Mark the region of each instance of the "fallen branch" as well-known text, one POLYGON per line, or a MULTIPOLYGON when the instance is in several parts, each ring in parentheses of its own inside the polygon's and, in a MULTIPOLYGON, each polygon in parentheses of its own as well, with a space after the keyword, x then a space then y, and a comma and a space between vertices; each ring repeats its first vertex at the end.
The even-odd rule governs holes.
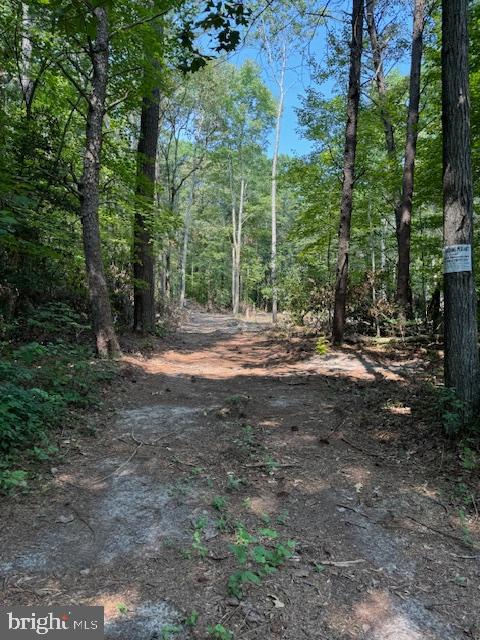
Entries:
POLYGON ((438 529, 416 519, 411 516, 405 515, 403 517, 440 535, 447 537, 468 548, 478 549, 474 544, 470 543, 463 539, 455 535, 445 531, 438 529))
POLYGON ((316 563, 318 564, 327 566, 342 567, 347 567, 359 564, 366 562, 364 559, 358 559, 354 560, 338 561, 325 560, 321 560, 316 563))
POLYGON ((170 432, 166 434, 164 434, 149 442, 143 441, 137 438, 134 434, 132 429, 130 436, 132 439, 137 445, 154 446, 161 440, 166 438, 174 434, 174 432, 170 432))
POLYGON ((133 458, 136 454, 139 449, 143 446, 143 443, 139 443, 135 448, 130 456, 115 469, 110 473, 102 478, 97 480, 93 482, 94 485, 103 482, 114 475, 121 469, 125 467, 133 458))
POLYGON ((257 463, 247 464, 241 465, 245 468, 266 468, 270 467, 274 470, 281 468, 294 468, 300 466, 296 463, 272 463, 261 462, 257 463))
POLYGON ((379 454, 372 452, 370 452, 354 444, 348 440, 343 436, 339 439, 351 447, 363 453, 372 457, 380 458, 380 459, 384 460, 383 456, 379 454))
POLYGON ((468 555, 460 555, 453 553, 450 554, 450 555, 455 558, 459 559, 470 560, 475 560, 480 558, 480 555, 466 556, 468 555))
POLYGON ((353 512, 369 520, 373 520, 366 514, 353 507, 343 504, 337 503, 336 506, 353 512))

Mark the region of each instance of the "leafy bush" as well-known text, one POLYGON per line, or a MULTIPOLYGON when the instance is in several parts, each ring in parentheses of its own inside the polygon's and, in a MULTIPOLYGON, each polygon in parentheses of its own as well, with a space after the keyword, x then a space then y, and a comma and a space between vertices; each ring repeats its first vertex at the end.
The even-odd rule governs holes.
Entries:
POLYGON ((452 389, 445 387, 441 387, 437 390, 438 406, 440 416, 446 435, 450 437, 453 437, 459 434, 463 426, 463 417, 464 407, 462 402, 458 397, 454 389, 452 389))
POLYGON ((88 407, 97 404, 99 383, 112 377, 114 364, 95 360, 89 348, 59 341, 53 344, 28 343, 12 350, 3 345, 2 361, 0 365, 0 491, 8 492, 15 488, 26 486, 27 473, 16 468, 19 462, 28 460, 43 461, 58 451, 49 444, 49 432, 65 424, 70 419, 70 409, 78 407, 88 407))
POLYGON ((89 324, 84 317, 65 303, 59 302, 49 302, 37 308, 24 319, 23 323, 31 339, 43 340, 49 337, 55 337, 59 336, 78 339, 78 337, 89 329, 89 324))
POLYGON ((4 454, 11 454, 28 447, 33 443, 45 441, 45 430, 56 424, 65 407, 65 401, 56 394, 51 394, 39 388, 26 389, 11 383, 2 383, 0 387, 0 394, 2 398, 0 405, 0 452, 4 454))

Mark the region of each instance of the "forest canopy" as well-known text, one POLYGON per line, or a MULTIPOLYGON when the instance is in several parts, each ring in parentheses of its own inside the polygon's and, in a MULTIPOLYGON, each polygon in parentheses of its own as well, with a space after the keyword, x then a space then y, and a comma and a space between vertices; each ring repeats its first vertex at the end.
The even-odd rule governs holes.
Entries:
MULTIPOLYGON (((18 341, 39 338, 32 328, 46 315, 66 327, 68 317, 92 329, 99 356, 120 354, 118 335, 133 329, 141 334, 162 333, 175 310, 194 300, 211 310, 230 309, 236 314, 261 310, 330 334, 338 344, 347 336, 442 335, 444 218, 446 54, 442 57, 442 30, 449 18, 438 2, 424 0, 309 3, 281 0, 272 3, 155 1, 151 3, 47 0, 7 1, 1 9, 0 302, 1 333, 7 350, 18 341), (303 151, 285 152, 284 132, 304 140, 303 151)), ((465 78, 470 85, 472 174, 467 179, 475 203, 480 185, 479 37, 480 3, 469 3, 470 60, 465 78)), ((475 283, 462 297, 473 301, 466 316, 475 317, 475 283)), ((469 225, 475 250, 479 233, 469 225)), ((470 244, 467 236, 450 244, 470 244)))

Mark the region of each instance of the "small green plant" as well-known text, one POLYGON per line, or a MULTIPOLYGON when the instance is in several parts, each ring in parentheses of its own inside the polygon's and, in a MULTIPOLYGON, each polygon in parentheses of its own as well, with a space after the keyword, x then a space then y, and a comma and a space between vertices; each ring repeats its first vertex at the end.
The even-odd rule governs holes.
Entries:
POLYGON ((168 624, 163 626, 160 631, 160 640, 171 640, 174 636, 182 631, 182 626, 168 624))
POLYGON ((254 430, 251 425, 245 425, 242 429, 240 436, 234 440, 234 444, 239 447, 242 452, 247 455, 252 455, 254 450, 259 446, 256 440, 254 430))
POLYGON ((193 627, 197 625, 199 617, 199 613, 195 610, 192 610, 191 613, 186 616, 184 620, 184 624, 189 627, 193 627))
POLYGON ((207 547, 203 544, 202 539, 202 535, 204 530, 208 523, 207 517, 200 517, 194 524, 194 529, 192 537, 192 548, 198 555, 202 559, 206 557, 208 553, 207 547))
POLYGON ((470 471, 474 470, 478 465, 478 457, 475 451, 470 448, 471 447, 464 445, 460 455, 463 467, 467 470, 470 471))
MULTIPOLYGON (((240 599, 244 596, 244 587, 248 584, 259 585, 264 577, 274 572, 292 556, 295 546, 294 541, 278 542, 272 546, 260 545, 258 536, 252 535, 243 524, 239 523, 236 528, 235 544, 230 545, 229 549, 235 557, 241 568, 233 573, 228 580, 227 587, 230 594, 240 599)), ((274 530, 267 528, 260 528, 259 533, 262 538, 272 540, 278 537, 278 533, 274 530)))
POLYGON ((192 468, 191 474, 190 474, 192 478, 194 478, 198 476, 204 472, 204 468, 199 466, 192 468))
POLYGON ((215 525, 218 530, 222 532, 233 531, 234 527, 228 514, 223 514, 216 520, 215 525))
POLYGON ((279 462, 274 459, 270 456, 265 457, 265 467, 269 475, 273 475, 280 467, 280 466, 279 462))
POLYGON ((473 542, 470 531, 468 527, 466 514, 461 508, 458 513, 460 521, 462 534, 463 539, 466 544, 472 546, 473 542))
POLYGON ((243 587, 245 584, 250 583, 257 585, 261 585, 261 579, 259 575, 249 570, 238 570, 231 575, 228 580, 227 587, 229 594, 239 599, 243 598, 244 594, 243 587))
POLYGON ((214 626, 207 626, 207 632, 212 639, 217 640, 233 640, 234 636, 232 632, 228 630, 221 624, 217 624, 214 626))
POLYGON ((277 531, 273 529, 266 527, 264 528, 259 529, 259 532, 262 537, 267 538, 273 540, 273 539, 277 539, 279 535, 277 531))
POLYGON ((211 505, 215 510, 220 511, 220 512, 225 510, 227 506, 228 501, 227 498, 220 496, 216 496, 212 501, 211 505))
POLYGON ((238 406, 240 405, 249 399, 248 396, 240 394, 234 394, 225 398, 224 403, 227 405, 234 406, 238 406))
POLYGON ((227 490, 232 491, 239 491, 244 483, 245 485, 245 480, 236 476, 233 473, 229 472, 227 478, 227 490))
POLYGON ((319 355, 324 355, 328 353, 330 346, 328 339, 324 336, 320 336, 317 340, 315 346, 315 352, 319 355))
POLYGON ((289 514, 288 510, 284 509, 276 518, 276 523, 280 525, 285 525, 288 519, 289 514))
POLYGON ((247 510, 251 508, 252 500, 250 497, 246 497, 242 502, 242 504, 243 508, 247 509, 247 510))
POLYGON ((322 573, 324 572, 326 567, 323 564, 319 563, 315 563, 314 566, 314 571, 317 573, 322 573))
POLYGON ((450 437, 453 437, 459 434, 463 426, 463 422, 464 404, 458 397, 455 390, 447 387, 440 387, 437 391, 439 402, 439 408, 440 416, 446 435, 450 437))
POLYGON ((192 549, 190 548, 183 548, 181 549, 180 550, 180 554, 182 558, 186 560, 190 560, 192 557, 192 549))
POLYGON ((123 603, 118 603, 116 606, 117 609, 120 614, 125 615, 129 612, 128 607, 123 603))
POLYGON ((43 447, 39 447, 35 446, 31 449, 32 458, 33 458, 39 461, 47 461, 53 456, 59 453, 58 447, 51 445, 47 445, 43 447))
POLYGON ((18 489, 23 489, 27 487, 27 483, 28 475, 26 471, 22 470, 11 470, 7 469, 5 470, 0 470, 0 492, 7 494, 9 494, 18 489))
POLYGON ((185 497, 189 495, 192 490, 192 486, 191 482, 187 479, 179 479, 174 484, 169 487, 168 491, 171 496, 176 498, 185 497))

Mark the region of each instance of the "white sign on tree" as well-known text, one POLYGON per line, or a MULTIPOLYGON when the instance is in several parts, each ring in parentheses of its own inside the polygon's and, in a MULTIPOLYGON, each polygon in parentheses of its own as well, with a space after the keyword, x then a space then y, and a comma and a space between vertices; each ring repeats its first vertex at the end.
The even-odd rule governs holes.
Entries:
POLYGON ((452 245, 444 247, 444 273, 471 272, 472 270, 472 261, 471 244, 460 244, 458 245, 452 245))

